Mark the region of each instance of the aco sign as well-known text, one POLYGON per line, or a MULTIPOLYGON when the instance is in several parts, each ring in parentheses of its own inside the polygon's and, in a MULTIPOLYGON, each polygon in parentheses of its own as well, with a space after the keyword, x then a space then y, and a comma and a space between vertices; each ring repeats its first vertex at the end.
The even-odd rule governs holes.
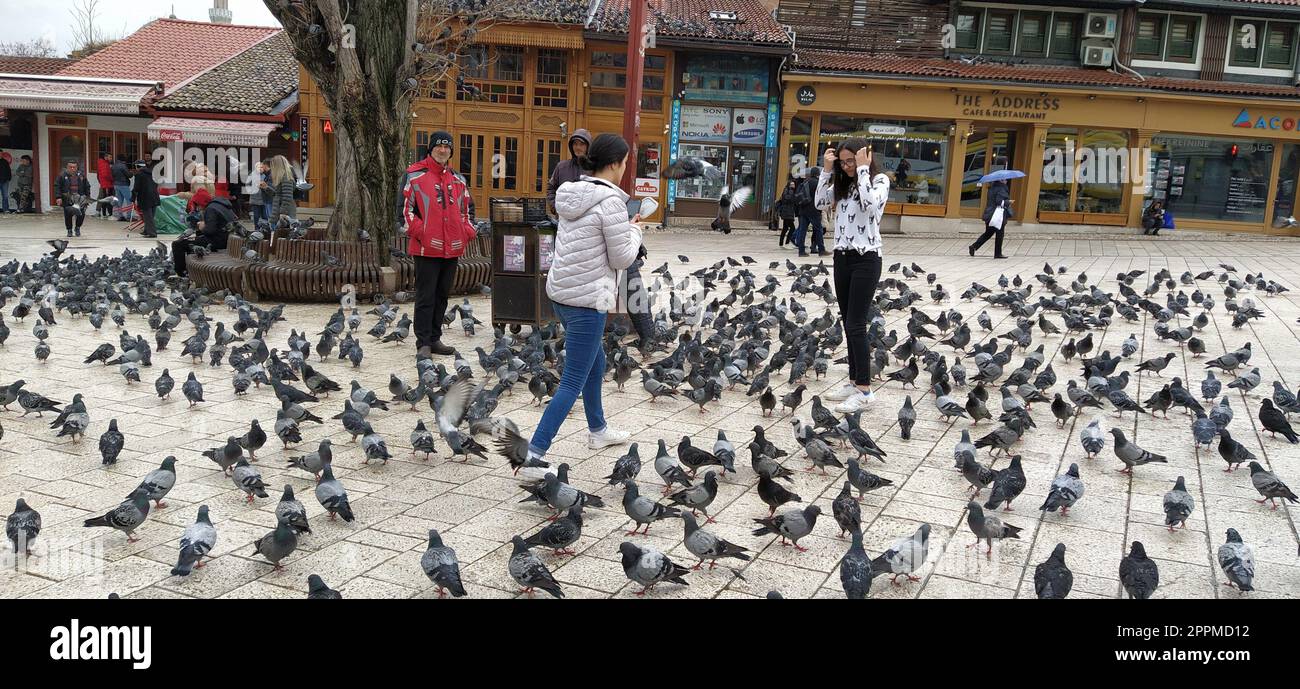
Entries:
POLYGON ((1275 116, 1268 117, 1261 115, 1257 117, 1253 117, 1246 108, 1243 108, 1233 123, 1232 127, 1273 130, 1292 131, 1296 129, 1297 123, 1296 118, 1275 116))

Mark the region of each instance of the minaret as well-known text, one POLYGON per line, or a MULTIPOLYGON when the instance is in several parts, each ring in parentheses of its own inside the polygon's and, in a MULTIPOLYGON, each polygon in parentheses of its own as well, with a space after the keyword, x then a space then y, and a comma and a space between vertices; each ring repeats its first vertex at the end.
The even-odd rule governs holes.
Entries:
POLYGON ((208 10, 210 22, 216 24, 232 24, 232 13, 228 6, 228 0, 214 0, 213 7, 208 10))

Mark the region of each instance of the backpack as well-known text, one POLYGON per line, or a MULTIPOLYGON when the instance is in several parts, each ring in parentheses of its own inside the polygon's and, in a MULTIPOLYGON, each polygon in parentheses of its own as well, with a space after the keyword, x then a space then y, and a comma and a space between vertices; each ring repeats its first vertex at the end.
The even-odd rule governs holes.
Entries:
POLYGON ((809 179, 804 179, 799 183, 795 193, 795 199, 797 204, 801 207, 806 206, 810 206, 814 204, 814 183, 809 179))

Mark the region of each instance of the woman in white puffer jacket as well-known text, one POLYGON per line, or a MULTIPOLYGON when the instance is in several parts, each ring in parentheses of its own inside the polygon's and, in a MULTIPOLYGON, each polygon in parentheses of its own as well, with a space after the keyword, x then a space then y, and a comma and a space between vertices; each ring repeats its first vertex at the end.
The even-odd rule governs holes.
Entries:
POLYGON ((617 271, 629 268, 636 259, 642 239, 636 218, 628 220, 626 204, 629 196, 617 186, 625 171, 630 146, 618 135, 602 134, 591 144, 587 154, 578 159, 579 166, 590 173, 558 187, 554 204, 559 218, 552 264, 548 275, 547 292, 565 331, 565 363, 561 380, 529 443, 529 456, 537 460, 544 457, 567 414, 581 393, 589 429, 588 446, 592 450, 626 442, 630 434, 606 427, 601 400, 605 358, 602 345, 607 312, 616 305, 617 271))

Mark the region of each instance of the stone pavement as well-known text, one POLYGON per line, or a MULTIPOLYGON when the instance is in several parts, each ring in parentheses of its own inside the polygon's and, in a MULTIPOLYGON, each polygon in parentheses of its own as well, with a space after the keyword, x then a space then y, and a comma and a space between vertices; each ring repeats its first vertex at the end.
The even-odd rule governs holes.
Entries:
MULTIPOLYGON (((278 406, 269 389, 234 397, 228 368, 195 367, 176 356, 188 324, 129 388, 114 368, 80 363, 99 342, 118 342, 115 326, 94 334, 86 321, 62 316, 52 329, 50 362, 34 363, 32 317, 19 324, 4 311, 13 332, 0 354, 0 384, 22 376, 30 389, 62 401, 83 392, 93 421, 85 441, 55 440, 46 420, 0 411, 0 505, 23 497, 43 514, 45 553, 18 568, 0 566, 0 597, 102 597, 112 590, 125 597, 303 597, 311 572, 348 597, 432 597, 435 591, 419 567, 428 529, 437 528, 457 553, 470 597, 515 597, 517 589, 506 570, 511 537, 543 526, 548 509, 518 504, 523 492, 501 456, 465 464, 449 461, 446 448, 425 462, 410 454, 408 436, 418 418, 433 421, 426 405, 371 413, 395 458, 386 465, 362 465, 360 447, 329 417, 342 409, 341 395, 310 406, 327 424, 302 424, 304 443, 285 453, 273 436, 255 462, 273 496, 246 506, 243 494, 200 452, 244 431, 254 417, 270 432, 278 406), (82 521, 112 508, 167 454, 177 455, 179 479, 165 509, 152 511, 131 545, 121 533, 82 527, 82 521), (346 487, 358 519, 350 524, 326 520, 306 473, 284 469, 286 455, 312 451, 324 436, 334 440, 336 475, 346 487), (280 487, 290 483, 308 510, 313 529, 279 573, 253 552, 252 541, 272 529, 280 487), (179 538, 201 504, 208 504, 220 537, 211 563, 187 578, 171 577, 179 538), (181 395, 160 402, 151 384, 166 366, 179 383, 193 369, 204 383, 207 401, 190 411, 181 395), (96 439, 116 417, 127 441, 117 465, 101 468, 96 439)), ((1122 596, 1116 572, 1130 541, 1141 540, 1161 570, 1157 597, 1242 598, 1226 586, 1214 554, 1230 526, 1256 549, 1256 592, 1245 597, 1296 597, 1300 592, 1300 564, 1297 560, 1297 506, 1259 506, 1246 469, 1227 474, 1217 452, 1193 452, 1188 418, 1175 412, 1167 419, 1091 410, 1059 430, 1045 409, 1034 409, 1039 425, 1020 445, 1029 486, 1003 519, 1024 529, 1020 540, 1001 541, 987 560, 965 525, 967 483, 953 468, 952 448, 968 423, 944 424, 924 391, 911 391, 919 417, 911 441, 900 440, 895 417, 904 393, 891 382, 862 421, 890 455, 866 466, 895 484, 867 495, 862 507, 866 549, 872 556, 925 521, 933 525, 930 553, 919 582, 893 586, 877 578, 871 597, 1033 597, 1033 571, 1059 541, 1067 545, 1076 598, 1122 596), (1077 433, 1093 418, 1119 426, 1137 444, 1169 457, 1169 464, 1138 467, 1134 479, 1118 473, 1110 439, 1098 459, 1086 460, 1077 433), (1074 462, 1079 464, 1088 492, 1068 516, 1037 511, 1050 482, 1074 462), (1182 474, 1197 504, 1187 528, 1171 533, 1164 528, 1161 497, 1182 474)), ((1227 389, 1237 415, 1229 428, 1286 483, 1300 489, 1300 447, 1258 433, 1258 405, 1278 379, 1293 391, 1300 383, 1300 283, 1295 277, 1300 241, 1233 237, 1180 241, 1062 238, 1022 240, 1011 237, 1008 262, 965 256, 967 239, 887 238, 885 264, 916 261, 956 295, 975 280, 992 286, 999 273, 1031 279, 1046 260, 1115 290, 1115 273, 1135 269, 1173 272, 1211 270, 1224 260, 1243 274, 1260 271, 1294 290, 1277 298, 1254 297, 1268 317, 1232 330, 1217 282, 1199 283, 1220 302, 1202 336, 1213 355, 1253 342, 1264 383, 1248 395, 1227 389)), ((638 482, 656 497, 662 484, 649 466, 657 438, 674 446, 684 433, 708 449, 721 428, 738 448, 737 473, 724 476, 708 529, 753 551, 751 562, 732 561, 745 579, 722 567, 690 573, 688 586, 660 585, 649 597, 754 597, 775 589, 787 597, 842 597, 836 566, 847 546, 829 512, 843 476, 807 473, 802 455, 786 461, 797 475, 791 489, 825 511, 803 554, 751 533, 753 518, 766 515, 745 447, 756 423, 782 448, 794 449, 789 417, 764 417, 742 390, 728 391, 702 415, 692 403, 667 399, 651 403, 635 384, 620 394, 608 383, 605 404, 610 423, 633 433, 646 463, 638 482)), ((678 520, 658 521, 647 536, 623 536, 631 525, 621 509, 621 491, 601 481, 623 448, 587 451, 581 409, 574 408, 549 458, 571 464, 571 484, 603 497, 609 508, 587 510, 576 558, 539 552, 570 597, 626 597, 637 591, 618 566, 620 541, 649 542, 690 566, 678 520)), ((675 276, 729 256, 751 255, 760 281, 768 274, 767 262, 794 256, 775 247, 774 233, 647 235, 651 267, 667 260, 675 276)), ((1151 323, 1117 321, 1095 336, 1098 353, 1136 333, 1143 346, 1123 367, 1172 351, 1178 354, 1164 376, 1136 375, 1127 392, 1140 401, 1177 374, 1198 391, 1204 365, 1151 335, 1151 323)), ((383 345, 364 335, 365 361, 358 370, 332 359, 316 367, 345 386, 353 377, 385 398, 389 372, 413 379, 413 345, 383 345)), ((46 248, 38 239, 62 236, 61 221, 0 218, 0 260, 35 258, 46 248)), ((120 228, 92 220, 70 251, 117 254, 125 244, 147 250, 150 240, 123 240, 120 228)), ((334 307, 292 305, 268 340, 282 349, 291 327, 317 334, 334 307)), ((973 324, 984 303, 917 303, 929 314, 954 307, 970 321, 978 338, 1008 331, 1013 322, 1005 309, 987 308, 995 327, 989 334, 973 324)), ((495 411, 516 421, 527 436, 541 415, 521 388, 495 411)), ((1080 369, 1056 355, 1063 338, 1035 333, 1064 383, 1080 369)), ((448 330, 448 342, 466 352, 489 342, 490 329, 464 338, 458 323, 448 330)), ((810 394, 843 385, 845 370, 835 365, 829 378, 810 383, 810 394)), ((474 297, 475 313, 488 321, 488 299, 474 297)), ((148 332, 143 318, 132 316, 126 330, 148 332)), ((232 322, 233 313, 213 307, 212 318, 232 322)), ((889 326, 903 328, 904 318, 892 311, 889 326)), ((823 304, 802 298, 814 317, 823 304)))

